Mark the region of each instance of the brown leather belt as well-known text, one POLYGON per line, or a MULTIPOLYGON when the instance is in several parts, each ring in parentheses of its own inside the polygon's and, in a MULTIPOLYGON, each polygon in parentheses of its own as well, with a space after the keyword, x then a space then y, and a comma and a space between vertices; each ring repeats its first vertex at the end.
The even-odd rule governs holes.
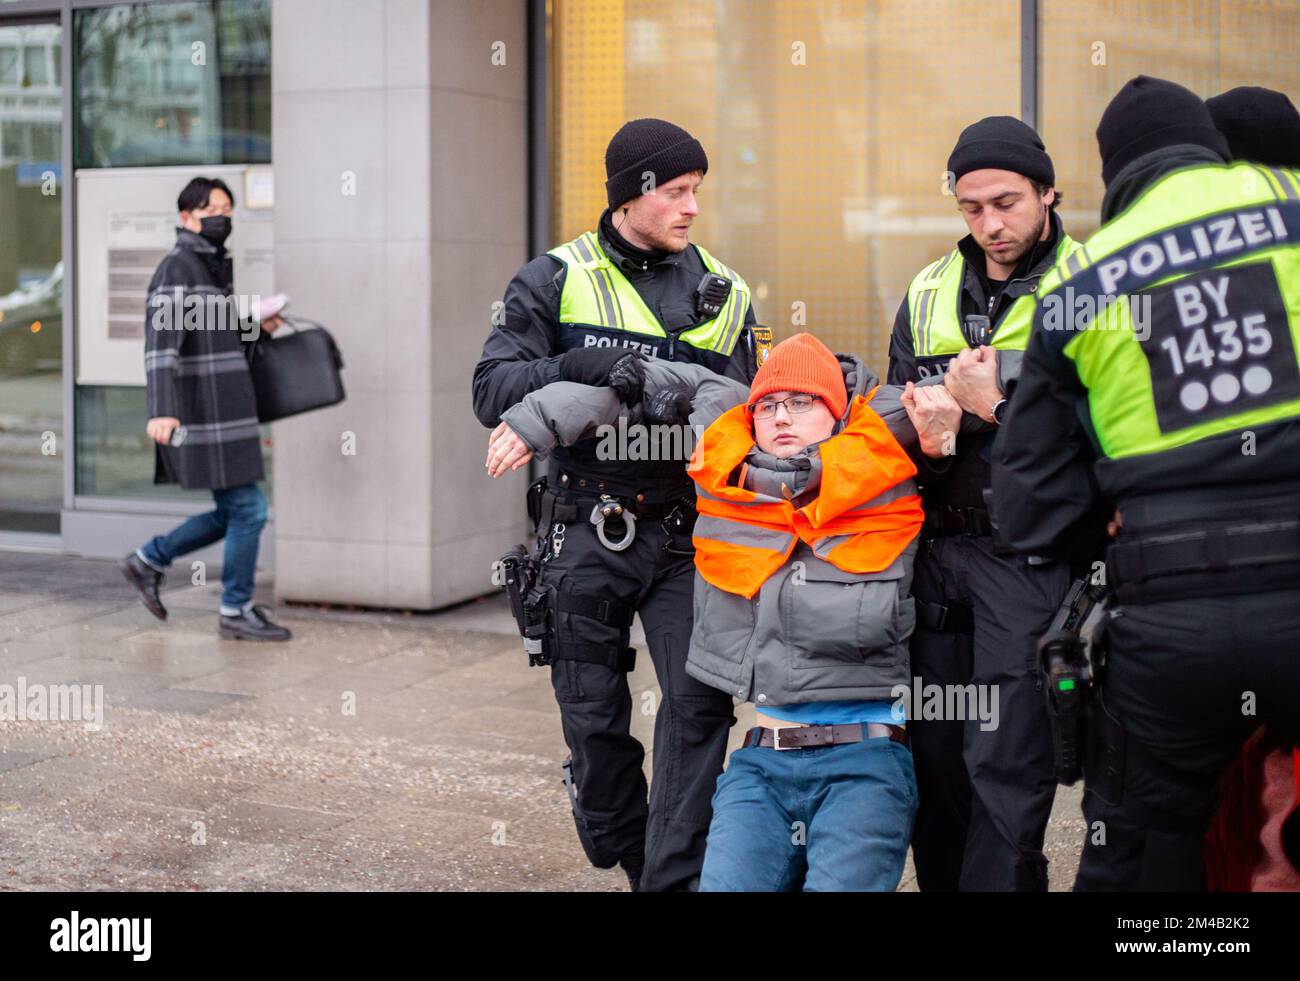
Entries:
POLYGON ((909 736, 903 726, 878 723, 798 726, 784 727, 779 730, 758 726, 748 731, 742 748, 757 746, 780 750, 817 748, 832 745, 856 743, 868 738, 888 738, 905 746, 910 746, 909 736))

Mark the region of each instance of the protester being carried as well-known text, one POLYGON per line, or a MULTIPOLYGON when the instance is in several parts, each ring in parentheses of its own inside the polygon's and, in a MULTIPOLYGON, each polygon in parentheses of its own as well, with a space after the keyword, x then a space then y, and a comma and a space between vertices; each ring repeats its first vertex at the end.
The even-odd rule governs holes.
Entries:
POLYGON ((750 387, 683 365, 647 362, 643 403, 627 411, 614 391, 559 382, 532 393, 502 416, 510 435, 489 446, 488 471, 499 473, 630 413, 639 423, 707 425, 689 468, 697 486, 695 618, 687 669, 693 677, 757 706, 758 722, 718 783, 700 890, 893 890, 902 875, 916 806, 916 789, 906 731, 894 691, 910 683, 907 643, 916 618, 909 587, 922 510, 911 479, 916 470, 904 446, 936 437, 936 421, 952 426, 961 413, 941 385, 919 389, 883 386, 855 355, 836 355, 810 334, 799 334, 775 346, 750 387))

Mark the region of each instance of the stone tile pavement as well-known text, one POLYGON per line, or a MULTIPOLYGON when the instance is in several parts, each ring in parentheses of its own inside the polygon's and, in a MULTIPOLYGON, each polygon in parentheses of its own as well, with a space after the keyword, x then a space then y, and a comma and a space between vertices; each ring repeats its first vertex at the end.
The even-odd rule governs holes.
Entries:
MULTIPOLYGON (((529 669, 501 596, 430 615, 282 606, 277 617, 296 634, 285 646, 221 641, 216 632, 219 583, 193 587, 177 573, 162 594, 171 618, 160 624, 141 605, 112 562, 25 552, 0 552, 0 686, 102 685, 102 727, 81 721, 0 721, 0 890, 624 890, 623 874, 589 868, 575 837, 559 764, 566 752, 546 671, 529 669)), ((1048 835, 1054 889, 1069 888, 1082 835, 1077 791, 1061 790, 1048 835)), ((654 718, 637 710, 658 695, 647 656, 632 676, 635 734, 649 747, 654 718)), ((753 716, 747 706, 732 734, 735 747, 753 716)), ((270 583, 259 583, 259 602, 269 602, 270 583)), ((915 889, 910 866, 901 888, 915 889)))

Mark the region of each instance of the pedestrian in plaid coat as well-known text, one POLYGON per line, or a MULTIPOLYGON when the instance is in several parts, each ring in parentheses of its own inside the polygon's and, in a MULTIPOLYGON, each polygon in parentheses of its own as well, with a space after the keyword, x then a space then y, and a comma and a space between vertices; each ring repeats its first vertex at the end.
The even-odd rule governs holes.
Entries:
POLYGON ((248 355, 279 322, 277 318, 260 323, 258 312, 243 308, 234 299, 232 261, 223 244, 231 232, 232 192, 220 179, 194 178, 178 196, 179 225, 175 247, 162 260, 151 281, 146 305, 145 360, 149 419, 146 430, 155 443, 155 482, 212 491, 216 509, 191 517, 167 534, 157 536, 124 558, 120 568, 137 589, 147 609, 160 619, 168 617, 158 592, 164 572, 174 559, 225 538, 219 634, 228 639, 288 640, 291 632, 269 620, 265 608, 252 604, 258 543, 267 515, 266 499, 256 482, 264 478, 255 394, 248 355))
POLYGON ((256 323, 238 320, 238 305, 234 301, 232 259, 223 247, 186 228, 178 228, 176 244, 160 264, 151 281, 146 309, 146 365, 149 417, 181 419, 180 445, 156 442, 155 483, 178 483, 184 488, 215 490, 247 484, 264 479, 260 434, 248 356, 261 336, 256 323))

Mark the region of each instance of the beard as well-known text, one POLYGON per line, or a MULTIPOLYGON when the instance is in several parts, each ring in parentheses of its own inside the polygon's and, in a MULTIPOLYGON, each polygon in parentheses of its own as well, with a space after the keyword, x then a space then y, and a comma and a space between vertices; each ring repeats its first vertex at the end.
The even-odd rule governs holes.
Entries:
POLYGON ((996 260, 1005 265, 1016 266, 1025 258, 1042 239, 1048 221, 1049 209, 1045 208, 1040 222, 1035 231, 1020 244, 1019 248, 1015 250, 1005 258, 996 260))
POLYGON ((647 243, 652 251, 656 250, 671 253, 680 253, 689 245, 689 241, 683 242, 673 237, 671 228, 645 227, 638 223, 632 223, 630 219, 621 225, 616 224, 615 228, 625 234, 630 228, 638 238, 647 243))
POLYGON ((687 246, 689 241, 684 242, 672 236, 671 230, 650 234, 642 233, 646 240, 651 242, 656 249, 672 253, 682 252, 687 246))

